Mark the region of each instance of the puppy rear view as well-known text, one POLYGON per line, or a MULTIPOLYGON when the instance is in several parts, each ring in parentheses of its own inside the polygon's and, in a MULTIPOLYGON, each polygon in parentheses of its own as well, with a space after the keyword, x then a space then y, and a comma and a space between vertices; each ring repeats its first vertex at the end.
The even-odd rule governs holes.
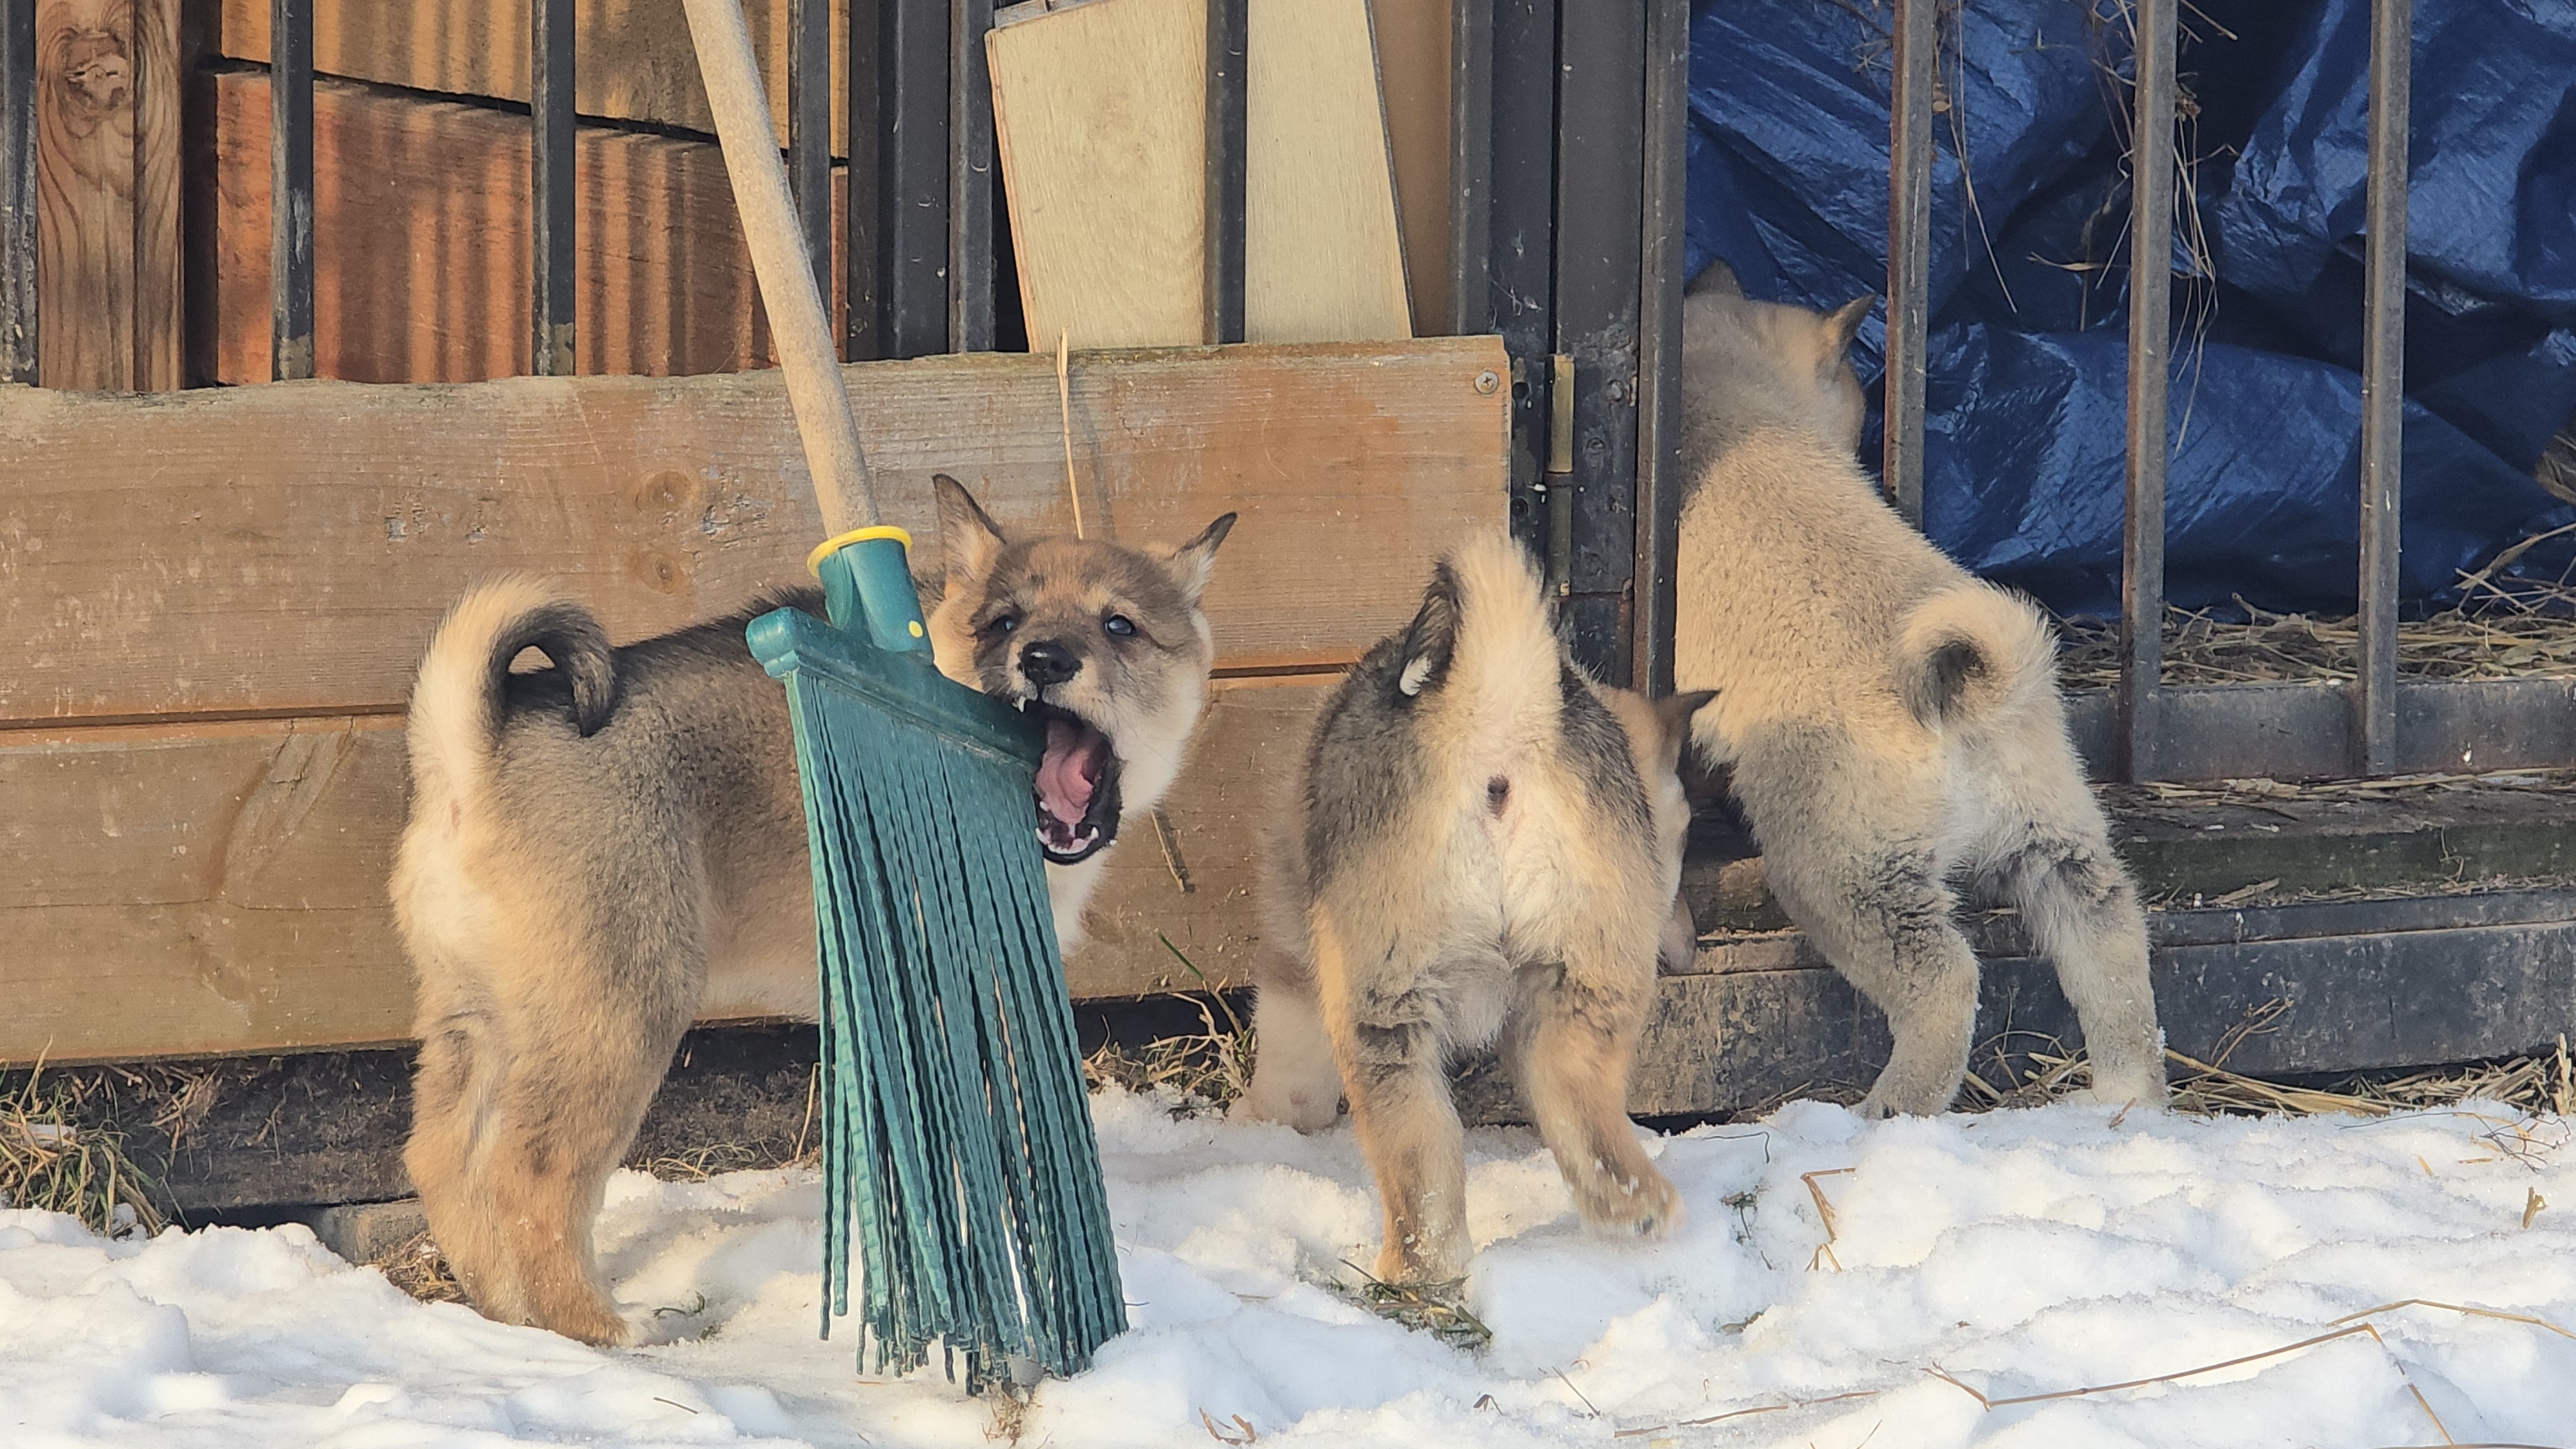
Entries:
POLYGON ((1385 1237, 1376 1272, 1385 1281, 1442 1282, 1462 1276, 1470 1251, 1463 1208, 1463 1137, 1445 1074, 1454 1053, 1501 1039, 1503 1053, 1588 1225, 1647 1236, 1669 1229, 1679 1215, 1678 1196, 1647 1159, 1624 1112, 1633 1053, 1653 998, 1659 940, 1674 905, 1688 809, 1674 768, 1689 716, 1709 694, 1655 703, 1592 683, 1566 658, 1527 556, 1500 534, 1469 543, 1442 563, 1411 627, 1374 647, 1323 708, 1305 763, 1296 827, 1273 860, 1273 947, 1258 966, 1258 1061, 1243 1114, 1312 1130, 1332 1123, 1344 1088, 1385 1208, 1385 1237))

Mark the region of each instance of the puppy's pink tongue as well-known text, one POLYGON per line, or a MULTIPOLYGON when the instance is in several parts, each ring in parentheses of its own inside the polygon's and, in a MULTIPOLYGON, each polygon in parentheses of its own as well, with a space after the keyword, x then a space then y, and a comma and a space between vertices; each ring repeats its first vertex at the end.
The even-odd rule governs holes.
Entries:
POLYGON ((1036 788, 1041 804, 1051 816, 1068 827, 1079 826, 1086 816, 1097 782, 1107 744, 1106 738, 1067 719, 1049 719, 1044 755, 1036 777, 1036 788))

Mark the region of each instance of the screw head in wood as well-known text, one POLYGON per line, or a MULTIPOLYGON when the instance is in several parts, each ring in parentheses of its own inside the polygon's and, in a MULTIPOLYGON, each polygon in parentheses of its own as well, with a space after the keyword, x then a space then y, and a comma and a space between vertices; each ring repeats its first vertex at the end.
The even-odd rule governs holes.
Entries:
POLYGON ((1475 390, 1481 395, 1492 395, 1500 386, 1500 379, 1497 373, 1491 370, 1478 373, 1474 381, 1475 390))

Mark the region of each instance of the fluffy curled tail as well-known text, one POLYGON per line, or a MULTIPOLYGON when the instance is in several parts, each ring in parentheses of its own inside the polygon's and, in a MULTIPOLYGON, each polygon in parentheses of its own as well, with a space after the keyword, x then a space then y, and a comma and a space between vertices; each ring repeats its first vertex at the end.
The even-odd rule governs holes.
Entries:
POLYGON ((1981 582, 1969 582, 1930 596, 1908 613, 1896 646, 1895 677, 1907 708, 1927 729, 1938 730, 1977 722, 2053 687, 2055 645, 2053 635, 2035 608, 2013 594, 1981 582))
POLYGON ((1499 717, 1524 704, 1542 702, 1551 709, 1556 701, 1560 654, 1552 613, 1533 559, 1504 532, 1497 530, 1464 541, 1440 561, 1419 612, 1404 637, 1399 689, 1407 696, 1446 692, 1470 709, 1484 709, 1499 717))
POLYGON ((587 737, 607 721, 614 693, 614 661, 604 631, 590 612, 533 579, 509 578, 476 588, 452 608, 430 644, 413 692, 408 737, 415 792, 420 799, 475 794, 481 783, 502 724, 502 683, 511 663, 525 648, 538 648, 568 678, 575 726, 587 737))

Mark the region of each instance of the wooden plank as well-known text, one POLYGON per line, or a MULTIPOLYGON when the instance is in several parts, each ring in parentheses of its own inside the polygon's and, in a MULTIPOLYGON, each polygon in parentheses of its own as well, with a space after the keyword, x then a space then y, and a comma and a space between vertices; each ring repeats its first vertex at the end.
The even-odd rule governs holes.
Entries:
MULTIPOLYGON (((315 94, 316 366, 322 376, 373 382, 470 381, 530 371, 529 138, 526 118, 484 108, 381 94, 325 82, 315 94)), ((586 126, 576 133, 576 367, 581 373, 688 374, 767 366, 772 356, 730 188, 714 144, 586 126)), ((201 334, 193 339, 199 373, 219 382, 265 382, 271 377, 269 91, 263 74, 209 75, 213 129, 201 189, 212 237, 194 280, 201 334)))
POLYGON ((1166 805, 1168 836, 1149 818, 1128 818, 1089 915, 1094 937, 1074 956, 1076 993, 1085 997, 1137 996, 1166 991, 1249 985, 1251 957, 1261 938, 1254 892, 1263 832, 1284 807, 1288 763, 1302 757, 1316 712, 1339 676, 1307 676, 1220 681, 1192 747, 1192 761, 1166 805))
POLYGON ((41 0, 37 7, 39 376, 46 386, 95 390, 157 389, 179 385, 177 0, 41 0))
MULTIPOLYGON (((314 32, 315 67, 321 74, 427 92, 528 101, 529 0, 439 0, 435 3, 389 4, 382 0, 316 0, 314 32)), ((584 116, 639 122, 713 135, 681 0, 578 0, 576 7, 576 108, 584 116)), ((786 72, 788 0, 743 0, 743 7, 782 147, 787 140, 786 72)), ((270 0, 220 0, 215 52, 225 58, 264 64, 270 60, 270 0)), ((840 81, 847 10, 846 0, 831 4, 834 156, 846 157, 846 88, 840 81)))
POLYGON ((56 737, 0 736, 0 928, 13 945, 0 959, 0 987, 13 1006, 0 1025, 0 1059, 22 1062, 393 1040, 408 1033, 409 993, 384 893, 405 784, 399 720, 376 718, 91 731, 56 737))
MULTIPOLYGON (((2564 921, 2158 948, 2152 973, 2162 1027, 2173 1050, 2212 1060, 2230 1031, 2275 1000, 2290 1003, 2274 1029, 2246 1036, 2228 1059, 2230 1069, 2257 1075, 2339 1072, 2440 1064, 2538 1050, 2576 1029, 2576 925, 2564 921)), ((1743 1111, 1795 1093, 1864 1090, 1890 1049, 1884 1018, 1829 969, 1791 969, 1666 978, 1642 1050, 1629 1108, 1641 1116, 1743 1111)), ((2009 1031, 2033 1033, 2021 1043, 2080 1045, 2081 1034, 2046 962, 2022 956, 1985 962, 1977 1034, 1986 1043, 2009 1031)))
POLYGON ((1204 0, 1081 0, 1049 10, 1042 0, 998 11, 986 44, 994 92, 995 124, 1027 330, 1033 350, 1050 351, 1061 334, 1076 347, 1133 347, 1185 344, 1205 337, 1204 159, 1206 9, 1204 0))
MULTIPOLYGON (((412 986, 384 892, 407 798, 401 720, 379 716, 0 733, 0 930, 13 946, 0 956, 0 1062, 95 1060, 308 1049, 397 1041, 409 1035, 412 986)), ((1101 930, 1067 968, 1077 996, 1124 996, 1198 983, 1172 954, 1175 947, 1218 984, 1240 984, 1256 931, 1250 881, 1254 846, 1282 760, 1297 748, 1330 677, 1220 682, 1184 776, 1167 802, 1169 849, 1149 815, 1128 819, 1093 910, 1101 930)))
POLYGON ((1245 339, 1257 342, 1396 339, 1411 336, 1403 241, 1397 225, 1395 186, 1367 0, 1249 0, 1245 262, 1245 339))
POLYGON ((1454 0, 1370 0, 1389 147, 1392 156, 1414 335, 1440 335, 1449 331, 1450 115, 1454 0))
MULTIPOLYGON (((148 404, 41 390, 0 390, 0 448, 16 462, 0 501, 0 720, 135 719, 182 712, 321 714, 398 708, 436 619, 468 581, 513 569, 553 575, 598 610, 614 638, 637 638, 738 607, 765 586, 797 580, 820 527, 778 373, 679 378, 523 379, 432 388, 306 383, 174 393, 148 404)), ((1089 526, 1137 543, 1177 542, 1229 509, 1240 513, 1206 600, 1224 668, 1339 668, 1413 612, 1427 560, 1469 526, 1499 526, 1505 513, 1506 394, 1478 394, 1473 379, 1505 365, 1492 338, 1393 345, 1244 348, 1082 357, 1073 368, 1073 421, 1089 526)), ((1007 525, 1070 529, 1053 359, 983 353, 851 366, 845 373, 889 519, 932 538, 929 474, 944 469, 966 480, 1007 525)))

